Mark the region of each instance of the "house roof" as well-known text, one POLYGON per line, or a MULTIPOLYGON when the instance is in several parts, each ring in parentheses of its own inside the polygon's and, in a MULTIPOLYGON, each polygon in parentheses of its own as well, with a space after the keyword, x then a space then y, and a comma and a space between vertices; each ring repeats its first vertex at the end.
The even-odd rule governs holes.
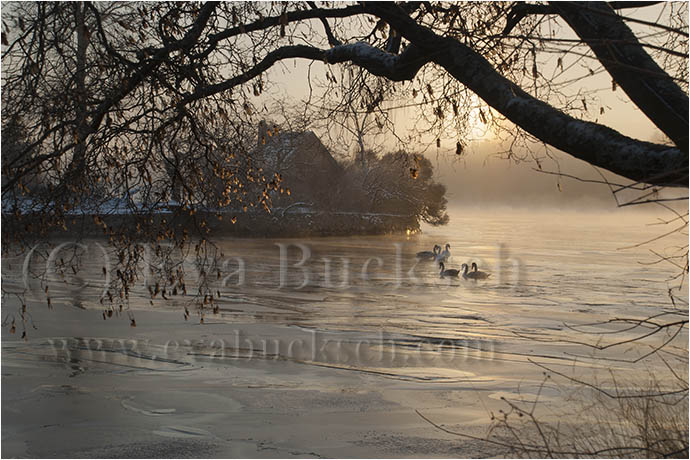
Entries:
POLYGON ((318 166, 334 171, 339 171, 341 167, 313 131, 279 132, 268 130, 265 125, 259 124, 259 135, 257 151, 261 156, 265 166, 275 170, 283 170, 301 166, 318 166))

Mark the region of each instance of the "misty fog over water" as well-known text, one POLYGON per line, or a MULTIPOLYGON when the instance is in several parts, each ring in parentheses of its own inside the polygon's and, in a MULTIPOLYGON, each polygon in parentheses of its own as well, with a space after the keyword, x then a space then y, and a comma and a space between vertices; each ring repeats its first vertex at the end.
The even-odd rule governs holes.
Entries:
MULTIPOLYGON (((431 159, 434 166, 434 176, 447 187, 447 198, 450 206, 511 207, 521 208, 527 211, 537 208, 590 209, 595 208, 604 212, 614 211, 617 205, 611 188, 607 184, 590 182, 607 180, 614 184, 629 184, 629 181, 603 170, 598 171, 589 164, 562 154, 556 156, 556 160, 544 158, 540 161, 543 170, 538 170, 537 163, 531 159, 518 161, 501 158, 495 153, 501 150, 496 143, 489 142, 478 142, 470 147, 466 155, 459 157, 449 152, 427 152, 426 156, 431 159), (551 174, 560 172, 564 175, 551 174)), ((650 190, 623 189, 615 194, 620 204, 634 200, 650 190)), ((687 189, 664 188, 657 197, 687 197, 687 189)), ((652 210, 655 205, 640 207, 633 206, 628 209, 646 212, 652 210)), ((687 209, 687 201, 679 207, 687 209)))
MULTIPOLYGON (((3 427, 3 455, 114 457, 192 451, 192 456, 253 457, 268 445, 279 456, 304 455, 303 445, 329 456, 385 456, 417 452, 422 439, 435 456, 457 456, 457 438, 443 438, 414 412, 419 409, 438 423, 457 424, 472 432, 488 422, 491 413, 506 407, 501 397, 520 404, 538 397, 544 410, 562 410, 571 403, 572 388, 565 382, 544 384, 541 365, 593 379, 606 379, 614 367, 602 366, 601 357, 613 360, 622 385, 639 377, 639 369, 626 361, 648 352, 645 341, 597 353, 586 344, 618 329, 605 322, 613 317, 647 317, 674 310, 667 293, 670 278, 678 273, 672 264, 644 265, 653 260, 649 248, 663 253, 687 242, 687 236, 678 234, 647 245, 635 246, 659 235, 666 227, 652 225, 659 214, 614 209, 605 211, 535 210, 452 205, 449 226, 423 228, 421 235, 272 239, 224 238, 217 241, 228 262, 217 282, 219 312, 206 311, 203 318, 190 306, 190 295, 152 300, 142 280, 131 290, 129 309, 106 320, 99 302, 102 256, 97 250, 83 268, 85 274, 50 283, 54 309, 47 309, 40 285, 27 301, 36 329, 30 329, 28 342, 3 332, 3 418, 14 422, 3 427), (449 269, 474 261, 492 276, 484 282, 440 277, 436 263, 416 261, 415 252, 450 243, 449 269), (247 268, 242 285, 233 273, 240 257, 247 268), (283 262, 288 270, 282 288, 280 270, 283 262), (182 317, 185 306, 191 309, 189 320, 182 317), (85 310, 73 306, 77 297, 85 310), (297 267, 307 250, 309 258, 297 267), (137 320, 131 328, 129 313, 137 320)), ((3 258, 3 288, 9 291, 23 289, 21 258, 3 258)), ((645 364, 663 380, 666 371, 658 361, 645 364)), ((186 277, 190 294, 197 290, 191 269, 186 277)), ((616 332, 615 339, 626 340, 639 331, 616 332)), ((489 448, 481 444, 473 455, 487 455, 489 448)), ((686 330, 676 340, 687 344, 686 330)))

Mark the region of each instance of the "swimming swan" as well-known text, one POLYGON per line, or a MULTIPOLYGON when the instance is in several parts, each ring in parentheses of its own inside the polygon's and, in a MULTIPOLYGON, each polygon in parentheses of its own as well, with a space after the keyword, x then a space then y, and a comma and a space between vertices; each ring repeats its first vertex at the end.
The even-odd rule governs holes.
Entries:
POLYGON ((435 261, 440 263, 445 262, 449 259, 451 255, 449 250, 450 248, 450 244, 446 244, 445 246, 445 250, 436 255, 435 261))
POLYGON ((441 247, 438 245, 434 245, 433 250, 434 251, 422 251, 417 253, 416 256, 417 258, 427 260, 435 259, 436 258, 438 253, 441 251, 441 247))
POLYGON ((468 268, 467 264, 462 264, 463 272, 463 278, 468 279, 476 279, 474 280, 486 279, 491 275, 489 274, 478 270, 477 264, 474 262, 472 262, 472 271, 468 273, 468 268))
POLYGON ((440 277, 443 278, 446 276, 454 277, 458 277, 459 273, 459 270, 453 269, 445 269, 444 264, 442 261, 440 264, 440 277))

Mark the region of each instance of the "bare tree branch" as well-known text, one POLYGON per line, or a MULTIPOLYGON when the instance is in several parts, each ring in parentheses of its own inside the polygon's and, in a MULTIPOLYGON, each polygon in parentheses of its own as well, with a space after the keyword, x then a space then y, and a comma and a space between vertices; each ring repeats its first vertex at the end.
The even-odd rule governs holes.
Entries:
POLYGON ((367 5, 367 10, 386 20, 400 31, 404 37, 421 48, 437 64, 443 67, 452 75, 482 98, 488 104, 524 130, 551 145, 589 163, 634 180, 661 185, 687 187, 688 155, 682 149, 636 140, 625 136, 610 128, 574 118, 535 98, 496 71, 487 60, 469 47, 451 38, 440 37, 429 29, 417 23, 394 4, 367 5))
POLYGON ((662 131, 683 151, 688 154, 688 97, 644 50, 640 45, 635 35, 606 2, 557 2, 552 5, 568 23, 583 41, 587 43, 614 80, 649 118, 662 131), (638 69, 644 73, 630 72, 630 68, 638 69))

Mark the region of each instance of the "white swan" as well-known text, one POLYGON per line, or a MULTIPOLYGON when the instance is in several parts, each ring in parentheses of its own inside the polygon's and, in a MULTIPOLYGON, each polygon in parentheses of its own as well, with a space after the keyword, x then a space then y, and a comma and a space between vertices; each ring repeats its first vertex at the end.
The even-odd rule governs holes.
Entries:
POLYGON ((486 279, 491 275, 489 274, 478 270, 477 264, 474 262, 472 262, 472 271, 468 273, 468 268, 467 264, 462 264, 463 272, 463 278, 468 279, 476 279, 474 280, 486 279))
POLYGON ((454 277, 458 277, 459 273, 459 270, 453 269, 445 269, 444 264, 443 262, 440 262, 440 277, 443 278, 446 276, 454 277))
POLYGON ((441 251, 441 247, 438 245, 434 245, 433 250, 434 251, 423 251, 416 253, 416 257, 420 259, 427 260, 435 259, 436 258, 438 253, 441 251))
POLYGON ((439 263, 446 262, 450 257, 451 256, 450 251, 450 244, 446 244, 444 250, 435 256, 435 261, 439 263))

